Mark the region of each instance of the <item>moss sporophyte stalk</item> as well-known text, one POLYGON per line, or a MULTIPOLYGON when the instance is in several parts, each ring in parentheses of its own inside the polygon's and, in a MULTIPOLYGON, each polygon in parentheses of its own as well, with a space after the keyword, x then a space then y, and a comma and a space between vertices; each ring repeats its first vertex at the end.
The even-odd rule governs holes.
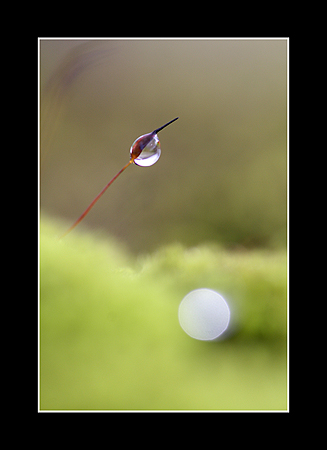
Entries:
POLYGON ((157 162, 161 154, 160 142, 157 135, 159 132, 170 124, 178 119, 178 116, 164 125, 147 134, 141 136, 135 140, 130 149, 130 160, 109 182, 95 198, 81 215, 65 233, 61 237, 61 238, 65 236, 77 226, 89 212, 95 204, 114 181, 127 167, 133 163, 139 166, 147 167, 152 165, 157 162))

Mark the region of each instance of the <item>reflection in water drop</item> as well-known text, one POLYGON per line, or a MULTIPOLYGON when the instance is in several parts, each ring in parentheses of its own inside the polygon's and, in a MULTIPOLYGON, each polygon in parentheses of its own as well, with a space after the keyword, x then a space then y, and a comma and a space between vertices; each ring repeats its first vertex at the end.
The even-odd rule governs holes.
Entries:
POLYGON ((132 155, 132 151, 136 146, 137 144, 142 151, 138 157, 133 160, 135 164, 143 167, 150 166, 157 162, 161 154, 160 142, 156 133, 151 135, 143 135, 136 139, 132 145, 130 150, 130 154, 132 155), (147 136, 152 139, 148 142, 147 136), (142 150, 142 145, 144 146, 142 150))

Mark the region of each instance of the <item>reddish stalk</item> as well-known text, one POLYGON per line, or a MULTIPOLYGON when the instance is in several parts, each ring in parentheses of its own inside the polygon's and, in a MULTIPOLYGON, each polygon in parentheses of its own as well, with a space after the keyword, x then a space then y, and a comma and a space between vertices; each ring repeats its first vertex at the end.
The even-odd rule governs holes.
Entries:
POLYGON ((178 117, 158 128, 151 133, 142 136, 135 141, 131 149, 131 157, 129 162, 116 174, 102 190, 94 199, 87 208, 82 214, 73 224, 60 238, 60 239, 65 236, 79 224, 92 208, 99 199, 113 182, 130 164, 134 162, 134 160, 138 158, 141 153, 146 146, 157 133, 178 119, 178 117))
POLYGON ((120 174, 133 162, 135 158, 132 157, 128 163, 116 174, 102 190, 94 199, 86 209, 81 215, 73 224, 60 238, 60 239, 64 237, 77 226, 88 213, 99 199, 120 174))

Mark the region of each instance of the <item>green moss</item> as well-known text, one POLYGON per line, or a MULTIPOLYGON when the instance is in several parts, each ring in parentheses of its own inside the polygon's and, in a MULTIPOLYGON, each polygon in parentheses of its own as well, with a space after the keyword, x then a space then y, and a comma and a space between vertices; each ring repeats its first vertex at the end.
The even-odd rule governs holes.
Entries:
POLYGON ((75 231, 60 241, 56 238, 64 231, 62 227, 48 220, 42 220, 40 244, 40 409, 45 410, 272 410, 286 408, 286 268, 285 255, 281 252, 228 252, 222 248, 206 246, 188 249, 178 245, 163 248, 155 253, 135 259, 108 238, 97 238, 75 231), (228 339, 216 342, 196 341, 185 334, 179 326, 177 312, 180 301, 190 290, 202 287, 216 289, 232 306, 236 319, 234 331, 228 339))

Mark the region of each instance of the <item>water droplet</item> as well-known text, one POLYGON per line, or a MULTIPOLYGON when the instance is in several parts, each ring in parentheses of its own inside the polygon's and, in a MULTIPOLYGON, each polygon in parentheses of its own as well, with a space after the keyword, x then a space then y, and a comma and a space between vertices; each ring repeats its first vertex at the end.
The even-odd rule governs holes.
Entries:
POLYGON ((156 163, 161 155, 161 151, 160 144, 157 134, 149 134, 143 135, 136 139, 132 145, 130 151, 132 157, 133 149, 138 148, 142 151, 141 152, 138 157, 133 160, 135 164, 143 167, 150 166, 156 163))

